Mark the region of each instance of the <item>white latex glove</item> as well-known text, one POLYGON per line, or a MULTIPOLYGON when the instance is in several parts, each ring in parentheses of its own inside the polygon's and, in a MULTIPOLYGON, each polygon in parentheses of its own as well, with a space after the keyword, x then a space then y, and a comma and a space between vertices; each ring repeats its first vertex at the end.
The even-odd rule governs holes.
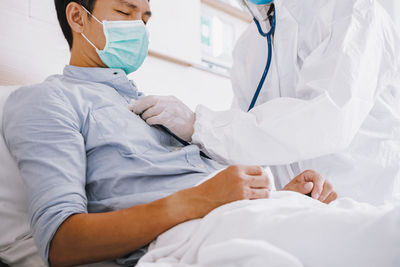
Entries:
POLYGON ((163 125, 176 135, 185 141, 190 142, 194 131, 195 113, 190 110, 186 105, 174 96, 148 96, 138 100, 132 100, 129 109, 136 114, 141 116, 143 120, 145 120, 148 125, 163 125))

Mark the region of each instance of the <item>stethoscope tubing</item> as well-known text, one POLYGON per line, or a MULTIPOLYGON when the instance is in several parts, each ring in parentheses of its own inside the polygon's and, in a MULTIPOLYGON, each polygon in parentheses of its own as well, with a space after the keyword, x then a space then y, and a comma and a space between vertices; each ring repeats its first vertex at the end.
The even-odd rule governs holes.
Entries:
POLYGON ((255 93, 253 97, 250 105, 248 109, 248 112, 252 110, 255 106, 258 99, 261 91, 269 72, 271 66, 272 58, 272 36, 274 33, 276 25, 276 16, 274 11, 271 28, 269 32, 265 33, 262 29, 261 25, 258 19, 254 17, 254 21, 256 25, 260 35, 267 38, 268 46, 268 57, 265 69, 264 70, 262 77, 258 85, 255 93))

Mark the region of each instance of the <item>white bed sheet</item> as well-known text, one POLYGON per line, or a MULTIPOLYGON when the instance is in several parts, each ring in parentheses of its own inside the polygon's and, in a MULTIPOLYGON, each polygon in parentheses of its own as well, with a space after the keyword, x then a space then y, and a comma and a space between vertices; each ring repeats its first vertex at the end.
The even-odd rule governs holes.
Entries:
POLYGON ((329 206, 296 193, 286 192, 274 192, 270 200, 242 201, 229 204, 215 210, 203 219, 192 221, 179 225, 162 235, 155 241, 151 245, 148 253, 142 258, 137 267, 185 267, 189 266, 226 267, 258 267, 262 266, 275 267, 298 267, 302 266, 313 267, 377 267, 400 267, 400 203, 387 205, 379 208, 366 204, 358 203, 349 199, 340 199, 329 206))

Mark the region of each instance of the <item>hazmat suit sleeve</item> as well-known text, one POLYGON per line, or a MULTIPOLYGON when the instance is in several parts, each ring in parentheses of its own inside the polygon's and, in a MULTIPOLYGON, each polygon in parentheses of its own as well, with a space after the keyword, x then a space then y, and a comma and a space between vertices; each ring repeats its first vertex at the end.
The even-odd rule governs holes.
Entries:
POLYGON ((390 67, 388 58, 394 56, 385 44, 386 33, 383 29, 375 1, 357 1, 359 5, 350 16, 340 17, 332 20, 329 34, 305 59, 299 71, 299 79, 296 90, 297 98, 278 98, 257 106, 249 113, 236 109, 219 112, 214 112, 202 106, 198 107, 196 113, 195 133, 192 142, 199 144, 212 158, 225 163, 255 164, 266 165, 281 165, 339 152, 347 148, 350 144, 374 105, 376 99, 383 86, 379 81, 383 76, 393 72, 382 72, 382 68, 393 68, 393 63, 390 67))

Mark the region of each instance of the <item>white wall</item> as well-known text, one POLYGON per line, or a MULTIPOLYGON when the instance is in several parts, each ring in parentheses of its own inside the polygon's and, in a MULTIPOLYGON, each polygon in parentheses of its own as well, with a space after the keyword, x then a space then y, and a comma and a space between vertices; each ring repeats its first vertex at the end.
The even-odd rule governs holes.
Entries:
MULTIPOLYGON (((28 84, 40 82, 51 74, 60 73, 69 60, 69 51, 58 25, 53 0, 0 0, 0 85, 13 85, 28 84)), ((232 94, 230 82, 228 78, 191 67, 176 64, 153 57, 148 57, 144 65, 138 72, 133 74, 132 77, 138 85, 140 90, 147 94, 175 95, 182 99, 192 108, 199 104, 204 104, 209 107, 217 110, 229 108, 231 102, 232 94)), ((156 22, 163 24, 163 20, 155 18, 150 30, 154 29, 154 34, 158 33, 156 22)), ((161 12, 159 8, 155 8, 155 16, 161 12)), ((187 61, 192 61, 193 57, 188 55, 187 61)), ((156 4, 166 0, 154 0, 156 4)), ((189 0, 171 0, 175 1, 183 1, 187 4, 189 0)), ((198 0, 195 7, 200 8, 198 0)), ((185 38, 185 32, 182 37, 185 38)))
POLYGON ((153 16, 148 23, 148 28, 150 32, 150 49, 157 52, 191 63, 200 63, 201 57, 200 52, 200 0, 151 0, 150 4, 153 16), (175 7, 179 7, 179 12, 175 7))
POLYGON ((231 84, 229 79, 203 71, 194 68, 171 64, 157 58, 149 57, 146 61, 141 69, 132 75, 133 80, 137 83, 138 87, 142 89, 146 94, 161 95, 173 95, 177 96, 193 109, 200 103, 205 104, 206 106, 215 110, 221 110, 228 109, 231 105, 233 94, 231 88, 231 84))
POLYGON ((39 82, 52 73, 60 73, 63 67, 68 61, 69 54, 66 42, 63 39, 61 32, 58 28, 56 23, 55 12, 53 12, 52 6, 48 5, 51 1, 39 0, 0 0, 0 85, 25 84, 39 82))

